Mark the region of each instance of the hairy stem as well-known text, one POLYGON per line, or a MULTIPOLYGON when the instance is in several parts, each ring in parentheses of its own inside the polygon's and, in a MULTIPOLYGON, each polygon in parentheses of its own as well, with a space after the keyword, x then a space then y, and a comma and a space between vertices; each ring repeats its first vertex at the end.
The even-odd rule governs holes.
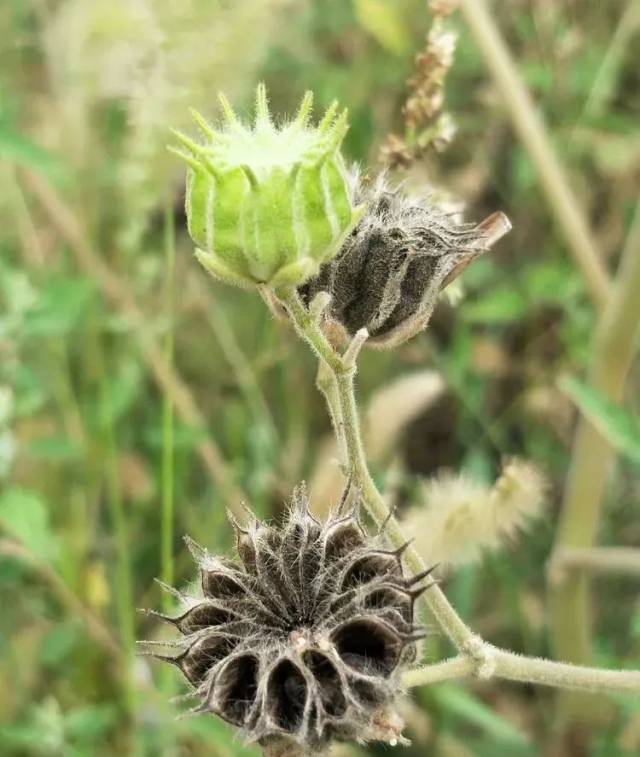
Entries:
MULTIPOLYGON (((308 343, 334 376, 342 419, 342 425, 353 483, 360 490, 368 512, 379 527, 386 522, 385 532, 392 544, 399 547, 407 541, 396 518, 391 517, 387 506, 372 478, 368 468, 361 436, 359 419, 355 400, 354 385, 355 367, 345 363, 340 355, 335 352, 321 330, 304 307, 294 289, 281 294, 281 300, 286 307, 299 334, 308 343)), ((436 617, 440 626, 458 649, 464 649, 470 644, 474 644, 476 637, 455 612, 438 586, 434 586, 419 599, 436 617)), ((425 570, 425 564, 416 549, 410 546, 405 553, 405 563, 415 574, 425 570)))
POLYGON ((316 380, 316 385, 325 398, 332 425, 337 442, 340 464, 344 466, 348 464, 348 456, 345 439, 341 405, 334 374, 324 361, 319 361, 318 370, 316 380))
POLYGON ((475 660, 467 655, 459 655, 437 663, 406 671, 402 677, 402 683, 408 688, 423 686, 453 679, 458 679, 474 675, 476 668, 475 660))
POLYGON ((521 682, 533 683, 554 687, 602 693, 640 693, 640 671, 617 671, 588 667, 582 667, 540 658, 527 657, 493 647, 486 643, 487 659, 483 667, 479 669, 474 658, 462 655, 441 662, 406 672, 402 679, 405 686, 410 688, 475 675, 485 681, 494 677, 521 682))
MULTIPOLYGON (((422 608, 427 609, 433 614, 439 626, 460 653, 460 658, 442 663, 435 675, 455 677, 473 673, 483 679, 497 677, 512 680, 604 692, 621 691, 640 693, 640 672, 604 670, 574 666, 536 658, 529 658, 497 648, 486 642, 471 630, 458 615, 438 586, 434 584, 420 599, 422 608)), ((287 310, 296 330, 333 375, 336 384, 349 463, 350 472, 371 517, 380 526, 385 525, 385 534, 393 546, 399 547, 405 545, 407 541, 397 520, 390 513, 369 472, 362 441, 354 390, 355 365, 332 348, 318 323, 303 305, 295 289, 278 292, 280 300, 287 310)), ((411 546, 404 552, 404 560, 408 568, 417 574, 425 569, 425 564, 417 551, 411 546)))

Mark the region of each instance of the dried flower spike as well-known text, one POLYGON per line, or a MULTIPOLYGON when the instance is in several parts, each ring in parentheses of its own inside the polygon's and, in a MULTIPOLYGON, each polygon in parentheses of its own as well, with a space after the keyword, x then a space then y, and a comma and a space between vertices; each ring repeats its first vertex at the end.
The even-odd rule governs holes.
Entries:
POLYGON ((402 726, 393 706, 400 689, 399 671, 416 657, 416 643, 422 636, 414 625, 414 600, 424 589, 423 576, 405 577, 402 564, 403 549, 390 550, 364 533, 355 512, 344 515, 339 508, 324 524, 312 517, 305 489, 297 488, 286 521, 279 527, 255 521, 245 528, 234 523, 239 563, 213 556, 191 542, 190 547, 200 567, 203 598, 181 596, 187 609, 175 618, 161 617, 176 626, 183 636, 179 655, 161 658, 178 666, 203 702, 197 711, 214 713, 243 730, 249 741, 266 745, 284 739, 305 748, 321 748, 335 738, 363 741, 377 739, 398 743, 402 726))
POLYGON ((193 115, 205 138, 203 145, 178 132, 173 132, 181 147, 172 150, 188 164, 186 210, 189 232, 198 247, 196 254, 203 266, 214 276, 226 282, 246 287, 267 284, 275 288, 299 284, 318 272, 320 265, 332 258, 362 213, 353 206, 348 179, 340 151, 341 143, 348 128, 345 111, 338 113, 337 105, 331 106, 317 128, 309 125, 313 94, 307 93, 294 120, 278 129, 271 120, 264 84, 257 88, 255 124, 250 128, 241 123, 225 98, 220 96, 226 124, 218 132, 196 111, 193 115))
POLYGON ((470 262, 487 249, 510 229, 510 223, 503 213, 495 213, 479 225, 457 223, 451 216, 427 201, 403 195, 399 189, 391 190, 381 178, 370 191, 360 190, 367 205, 367 211, 336 257, 322 267, 319 275, 299 288, 303 299, 308 304, 319 291, 327 291, 332 295, 326 326, 334 341, 344 341, 365 327, 370 334, 369 345, 386 348, 396 346, 425 328, 435 306, 438 295, 470 262))
POLYGON ((408 531, 416 534, 415 546, 427 560, 457 566, 478 561, 489 551, 495 551, 511 541, 534 520, 543 514, 547 492, 547 482, 538 469, 530 462, 514 459, 506 463, 500 476, 491 488, 466 476, 446 473, 424 483, 422 503, 407 515, 404 522, 408 531))

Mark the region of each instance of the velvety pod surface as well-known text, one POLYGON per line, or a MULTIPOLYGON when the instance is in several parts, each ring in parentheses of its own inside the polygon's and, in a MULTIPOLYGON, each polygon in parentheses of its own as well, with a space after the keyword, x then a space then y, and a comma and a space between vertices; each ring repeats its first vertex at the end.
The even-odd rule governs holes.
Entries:
POLYGON ((165 618, 182 633, 178 654, 163 658, 178 666, 202 700, 200 711, 214 713, 242 729, 249 740, 264 744, 273 739, 290 739, 308 748, 321 747, 333 739, 382 739, 394 743, 400 739, 401 723, 392 706, 400 688, 398 671, 416 657, 416 641, 423 636, 414 628, 414 600, 425 588, 419 585, 424 576, 406 576, 402 564, 402 550, 392 550, 366 536, 356 515, 337 512, 322 524, 310 514, 305 492, 297 491, 285 522, 279 527, 255 521, 245 528, 236 527, 238 561, 217 557, 190 543, 201 572, 202 598, 180 595, 186 609, 176 618, 165 618))
POLYGON ((250 125, 240 121, 224 98, 222 102, 225 118, 223 127, 216 130, 194 111, 194 116, 203 133, 204 141, 199 143, 178 132, 174 132, 181 148, 174 151, 187 163, 186 212, 189 232, 197 247, 196 255, 206 269, 219 279, 242 286, 268 284, 275 288, 299 284, 318 272, 320 266, 335 254, 361 214, 352 204, 351 190, 340 149, 347 127, 346 112, 339 113, 333 105, 316 127, 310 124, 311 94, 307 93, 294 120, 276 127, 269 111, 265 87, 261 84, 257 89, 255 122, 250 125))
POLYGON ((367 344, 394 347, 425 327, 435 306, 440 291, 475 257, 490 246, 492 225, 508 222, 502 214, 495 214, 480 225, 459 223, 453 217, 426 200, 405 195, 399 190, 391 190, 382 179, 369 188, 359 186, 357 199, 367 206, 366 212, 337 255, 322 267, 319 275, 301 286, 300 293, 307 304, 320 291, 329 292, 332 296, 328 312, 330 321, 343 331, 345 339, 365 327, 371 336, 367 344))

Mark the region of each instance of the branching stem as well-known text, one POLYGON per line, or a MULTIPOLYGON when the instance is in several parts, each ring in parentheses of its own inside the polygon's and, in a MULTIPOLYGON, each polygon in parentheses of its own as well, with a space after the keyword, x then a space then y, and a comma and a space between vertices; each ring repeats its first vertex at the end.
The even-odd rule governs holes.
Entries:
MULTIPOLYGON (((410 673, 408 686, 474 674, 483 679, 495 677, 511 680, 602 692, 632 692, 640 695, 640 671, 614 671, 575 666, 537 658, 525 657, 493 646, 474 633, 461 619, 438 586, 434 585, 420 597, 421 607, 431 612, 440 628, 448 637, 461 655, 451 660, 410 673)), ((324 392, 330 399, 332 416, 339 411, 348 459, 349 471, 361 493, 363 502, 372 518, 379 527, 384 523, 387 539, 398 548, 406 543, 406 538, 396 518, 392 516, 369 471, 362 441, 354 389, 355 364, 335 351, 325 336, 320 325, 304 306, 294 288, 277 293, 279 298, 287 310, 297 332, 309 345, 325 367, 325 375, 331 375, 335 383, 336 393, 324 392)), ((404 555, 405 563, 412 572, 419 573, 425 569, 425 564, 416 549, 409 546, 404 555)))

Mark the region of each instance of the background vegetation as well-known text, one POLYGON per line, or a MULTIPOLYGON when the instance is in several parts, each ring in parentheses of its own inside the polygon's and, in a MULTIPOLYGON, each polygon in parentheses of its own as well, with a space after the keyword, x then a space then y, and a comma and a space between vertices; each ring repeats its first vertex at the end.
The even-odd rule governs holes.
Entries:
MULTIPOLYGON (((345 147, 350 158, 372 167, 388 131, 400 130, 405 84, 430 23, 424 0, 5 0, 0 7, 0 751, 4 755, 249 755, 228 728, 212 717, 176 720, 171 697, 184 692, 177 674, 134 655, 134 639, 158 637, 158 625, 135 610, 165 603, 154 576, 180 584, 193 579, 194 567, 179 537, 188 533, 213 551, 231 549, 224 507, 243 496, 260 515, 277 515, 294 484, 306 477, 321 509, 334 494, 327 413, 313 385, 315 362, 288 328, 271 320, 259 298, 209 282, 192 257, 181 208, 182 165, 165 151, 168 126, 186 126, 190 104, 213 117, 219 88, 246 114, 256 80, 267 82, 274 112, 291 113, 305 89, 315 90, 319 110, 336 97, 350 108, 352 126, 345 147)), ((534 460, 551 480, 548 512, 517 543, 451 575, 444 586, 449 599, 485 638, 526 654, 552 656, 545 574, 568 472, 578 399, 619 454, 605 488, 599 543, 634 547, 640 542, 637 403, 640 374, 630 370, 623 412, 583 385, 557 385, 561 375, 584 379, 592 364, 597 311, 539 176, 540 162, 514 130, 505 92, 495 82, 463 15, 451 21, 461 37, 446 89, 447 109, 457 123, 457 136, 446 152, 429 154, 411 169, 410 183, 465 202, 468 218, 479 220, 498 208, 509 214, 515 228, 493 253, 464 272, 464 295, 454 307, 444 300, 427 331, 393 354, 368 351, 361 359, 359 383, 362 408, 374 407, 375 472, 402 508, 418 498, 421 479, 447 467, 493 482, 505 454, 534 460), (385 395, 380 390, 411 374, 432 381, 439 374, 444 391, 385 395), (400 414, 404 420, 393 439, 383 420, 400 414)), ((637 63, 640 21, 634 0, 496 0, 490 8, 544 119, 590 233, 589 239, 606 269, 614 272, 635 216, 640 174, 640 72, 637 63)), ((568 734, 560 727, 562 703, 554 691, 513 684, 440 684, 416 691, 406 713, 414 755, 631 755, 640 752, 640 701, 628 697, 597 704, 598 716, 568 734)), ((640 658, 638 575, 597 578, 593 665, 637 668, 640 658)), ((344 753, 387 753, 390 748, 373 746, 344 753)), ((444 642, 435 638, 429 652, 435 658, 444 642)))

